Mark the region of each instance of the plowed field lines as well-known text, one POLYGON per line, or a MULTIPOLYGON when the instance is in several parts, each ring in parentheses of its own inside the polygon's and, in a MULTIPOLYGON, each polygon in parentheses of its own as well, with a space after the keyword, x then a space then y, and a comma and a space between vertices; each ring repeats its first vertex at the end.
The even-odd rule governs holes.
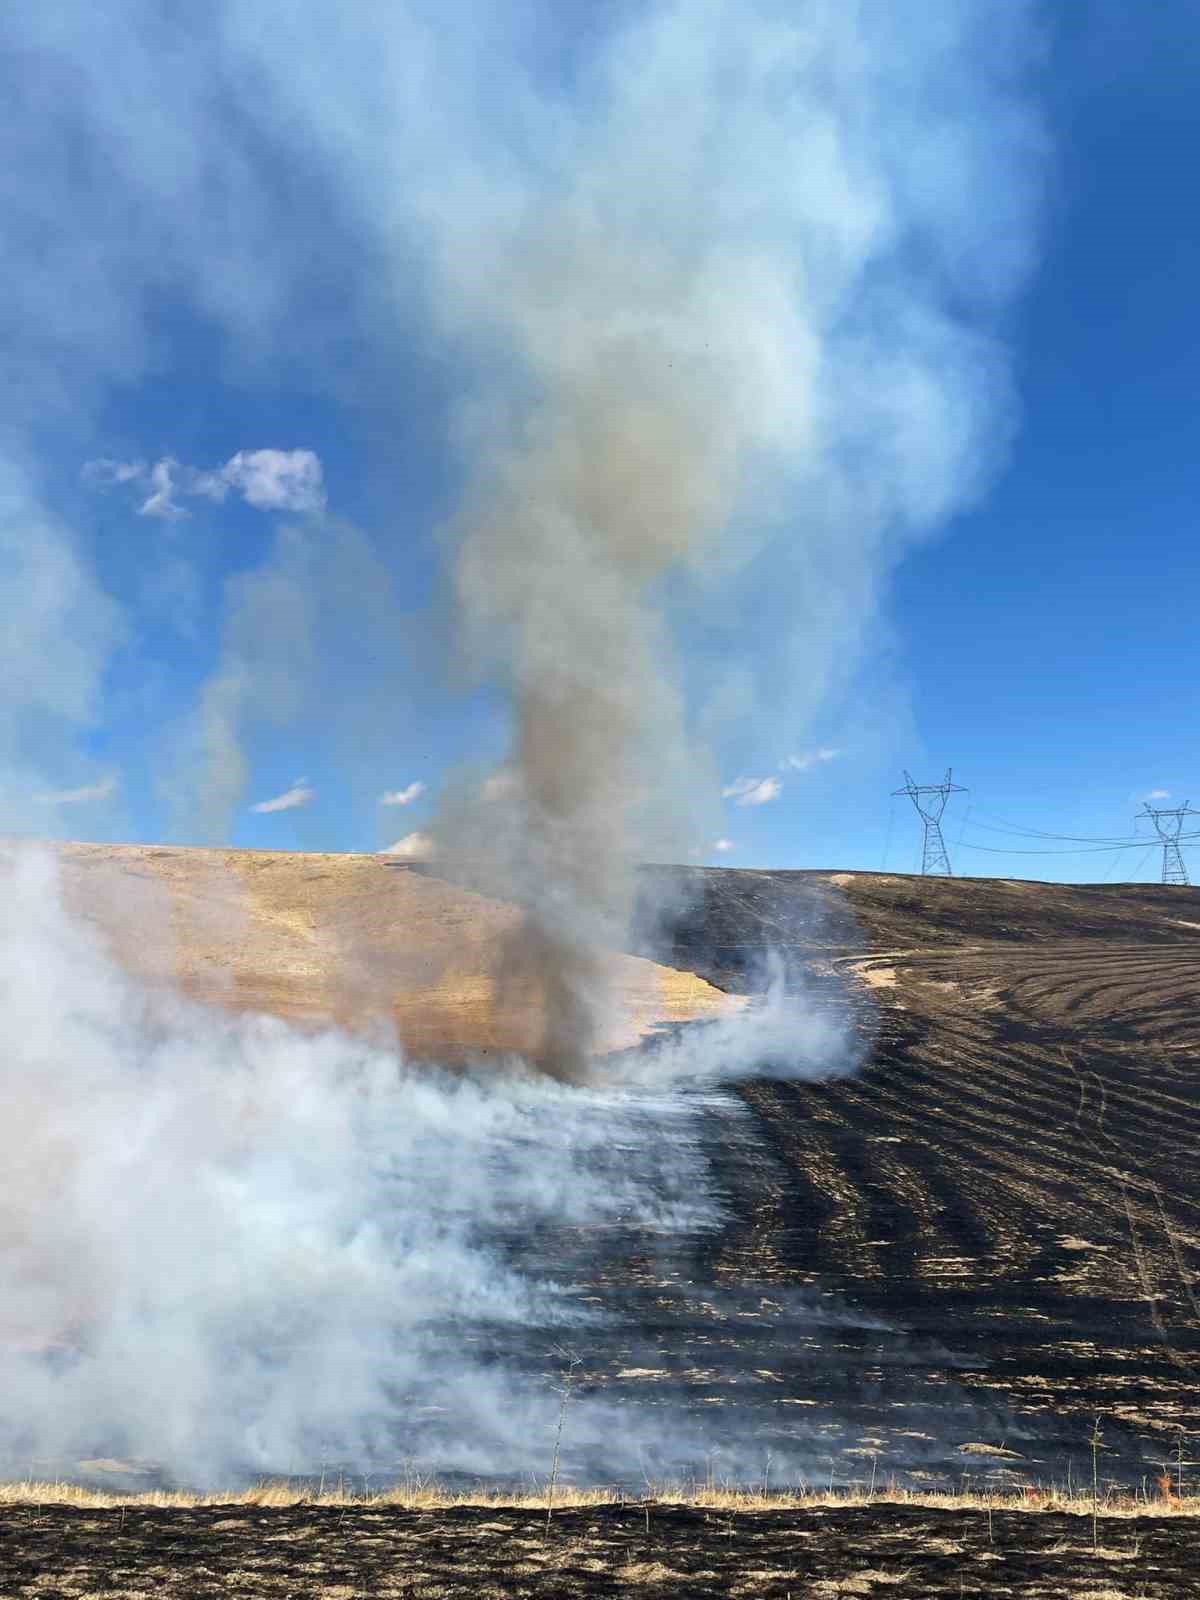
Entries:
MULTIPOLYGON (((1132 1456, 1160 1460, 1180 1427, 1200 1431, 1200 1189, 1196 1159, 1200 1117, 1200 938, 1182 924, 1200 920, 1200 892, 1153 886, 1081 887, 840 874, 841 909, 824 874, 710 873, 681 940, 696 969, 734 986, 749 981, 753 941, 773 937, 795 982, 807 973, 825 1005, 840 1002, 868 1029, 864 1005, 874 1009, 875 1045, 857 1077, 823 1083, 752 1083, 740 1089, 785 1176, 771 1215, 778 1259, 798 1280, 827 1287, 911 1331, 935 1331, 961 1364, 956 1383, 1005 1395, 1019 1411, 1036 1394, 1078 1438, 1085 1411, 1116 1408, 1137 1436, 1123 1441, 1132 1456)), ((753 1255, 753 1220, 746 1218, 747 1237, 725 1246, 730 1268, 753 1255)))

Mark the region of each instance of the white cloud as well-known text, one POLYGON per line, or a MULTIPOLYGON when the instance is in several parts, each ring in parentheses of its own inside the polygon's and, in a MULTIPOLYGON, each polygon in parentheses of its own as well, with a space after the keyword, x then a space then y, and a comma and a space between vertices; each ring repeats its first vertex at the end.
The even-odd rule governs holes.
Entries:
POLYGON ((240 493, 249 505, 265 510, 317 511, 324 505, 321 462, 315 452, 305 449, 287 451, 262 449, 255 451, 240 451, 227 462, 220 475, 224 481, 240 493))
POLYGON ((763 778, 740 777, 722 790, 722 797, 727 799, 732 798, 740 806, 760 806, 777 798, 782 791, 783 786, 779 779, 771 776, 763 778))
POLYGON ((789 756, 780 763, 780 769, 800 772, 808 770, 817 765, 829 762, 838 757, 841 752, 837 748, 823 747, 789 756))
POLYGON ((39 794, 35 797, 39 804, 54 806, 66 806, 101 801, 110 797, 117 788, 118 780, 115 774, 109 774, 92 784, 72 789, 52 791, 39 794))
MULTIPOLYGON (((149 470, 148 479, 152 491, 138 507, 138 515, 159 518, 165 520, 178 520, 188 515, 185 509, 178 505, 172 497, 177 486, 173 480, 173 472, 179 464, 169 457, 160 460, 149 470)), ((135 481, 132 477, 121 481, 135 481)))
POLYGON ((186 494, 197 497, 204 497, 218 503, 223 503, 228 496, 231 486, 231 481, 226 475, 226 467, 210 470, 190 468, 186 469, 186 494))
POLYGON ((254 812, 262 814, 279 812, 308 805, 315 796, 315 790, 308 786, 307 778, 298 778, 290 789, 279 795, 255 804, 250 809, 254 812))
POLYGON ((435 852, 433 840, 428 834, 419 831, 415 831, 404 836, 380 853, 405 859, 418 860, 430 859, 435 852))
POLYGON ((1149 800, 1161 800, 1170 798, 1170 791, 1163 788, 1157 788, 1148 792, 1144 799, 1149 800))
POLYGON ((82 474, 85 481, 99 487, 107 487, 141 479, 147 475, 147 464, 143 461, 123 463, 110 458, 100 458, 85 463, 82 474))
POLYGON ((174 457, 165 456, 151 466, 142 461, 122 462, 103 457, 84 463, 83 480, 99 487, 129 484, 149 486, 150 492, 137 508, 139 515, 174 521, 190 515, 175 496, 202 497, 222 504, 232 490, 257 510, 311 512, 322 510, 325 502, 321 462, 315 452, 307 449, 281 450, 268 448, 235 453, 220 469, 203 470, 181 465, 174 457))
POLYGON ((425 790, 425 784, 419 781, 414 781, 404 788, 392 791, 385 791, 379 800, 379 804, 386 806, 406 806, 418 798, 425 790))
POLYGON ((714 852, 721 853, 727 853, 735 849, 736 847, 733 841, 727 838, 722 837, 714 841, 712 848, 714 852))

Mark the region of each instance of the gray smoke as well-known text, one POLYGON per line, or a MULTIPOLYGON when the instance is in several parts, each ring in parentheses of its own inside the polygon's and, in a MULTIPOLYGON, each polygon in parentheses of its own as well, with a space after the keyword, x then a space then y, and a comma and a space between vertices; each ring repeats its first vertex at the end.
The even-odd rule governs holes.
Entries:
POLYGON ((670 596, 704 586, 735 595, 739 573, 773 545, 775 581, 795 583, 804 692, 814 705, 871 615, 875 587, 901 548, 971 498, 1000 452, 1011 419, 1005 355, 988 330, 1023 273, 1028 245, 1024 164, 1035 142, 1030 118, 981 43, 1000 18, 991 7, 924 8, 919 16, 871 6, 695 3, 640 11, 583 70, 582 113, 530 92, 523 104, 524 161, 455 148, 452 164, 469 163, 468 197, 495 191, 481 252, 469 213, 425 201, 436 266, 435 297, 447 325, 500 355, 500 376, 473 396, 464 421, 465 504, 455 523, 455 591, 472 659, 511 693, 514 724, 503 789, 456 794, 439 830, 443 856, 470 880, 528 909, 505 957, 506 974, 538 977, 545 997, 544 1065, 570 1078, 583 1073, 608 1004, 599 949, 628 944, 635 861, 680 857, 697 836, 705 763, 689 730, 689 677, 672 644, 670 596))

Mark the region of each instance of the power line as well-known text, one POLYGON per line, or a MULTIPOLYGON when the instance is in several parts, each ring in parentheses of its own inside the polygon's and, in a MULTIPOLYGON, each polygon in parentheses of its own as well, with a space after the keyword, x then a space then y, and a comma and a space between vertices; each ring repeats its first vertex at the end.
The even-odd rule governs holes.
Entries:
MULTIPOLYGON (((1111 881, 1116 870, 1125 852, 1122 850, 1117 850, 1113 852, 1109 868, 1105 872, 1101 881, 1106 883, 1111 881)), ((1132 849, 1137 847, 1130 846, 1126 849, 1132 849)))
POLYGON ((888 823, 880 872, 886 871, 892 836, 895 813, 895 796, 893 795, 890 801, 888 823))
MULTIPOLYGON (((1090 836, 1068 835, 1018 825, 993 817, 991 821, 979 820, 990 816, 968 803, 955 846, 979 852, 1015 856, 1070 856, 1111 853, 1114 868, 1122 852, 1150 844, 1136 869, 1139 873, 1150 852, 1161 842, 1163 849, 1163 882, 1188 885, 1189 879, 1181 850, 1200 838, 1200 828, 1183 831, 1184 818, 1200 814, 1186 803, 1181 808, 1155 809, 1146 802, 1144 811, 1135 817, 1135 824, 1147 818, 1153 822, 1158 839, 1149 839, 1145 832, 1126 836, 1090 836), (1053 842, 1033 849, 977 843, 962 836, 968 826, 1021 839, 1042 840, 1053 842)), ((942 784, 917 785, 906 770, 904 787, 893 792, 885 857, 890 843, 896 796, 908 795, 922 819, 924 827, 921 874, 953 875, 940 824, 950 793, 968 791, 952 782, 949 768, 942 784)))
MULTIPOLYGON (((1073 856, 1081 854, 1119 852, 1145 844, 1145 837, 1119 844, 1106 844, 1082 847, 1078 849, 1018 849, 983 845, 967 841, 962 841, 962 847, 971 850, 1008 855, 1064 855, 1073 856)), ((1181 843, 1194 836, 1181 836, 1181 843)), ((1152 848, 1156 841, 1151 841, 1152 848)))
MULTIPOLYGON (((1094 844, 1136 844, 1144 841, 1147 835, 1107 836, 1084 836, 1066 835, 1004 822, 995 817, 992 822, 972 820, 971 825, 992 832, 1008 833, 1026 837, 1094 844)), ((973 808, 975 817, 992 815, 988 813, 980 813, 977 808, 973 808)))
POLYGON ((956 843, 956 848, 962 844, 964 831, 971 813, 971 802, 968 801, 960 826, 958 837, 956 843))
POLYGON ((1148 860, 1153 848, 1152 844, 1144 853, 1140 859, 1134 873, 1138 874, 1143 870, 1145 863, 1148 860))
POLYGON ((947 768, 942 784, 917 785, 908 772, 904 770, 905 786, 893 792, 893 796, 906 795, 911 799, 924 825, 921 875, 953 875, 940 824, 950 793, 967 792, 963 786, 952 784, 951 769, 947 768))

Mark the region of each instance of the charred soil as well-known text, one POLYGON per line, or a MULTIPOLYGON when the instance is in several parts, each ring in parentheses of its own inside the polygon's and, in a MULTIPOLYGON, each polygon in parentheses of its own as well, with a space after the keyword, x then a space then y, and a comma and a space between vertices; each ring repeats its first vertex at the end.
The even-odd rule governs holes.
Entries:
MULTIPOLYGON (((888 1322, 915 1362, 940 1345, 944 1383, 977 1405, 981 1424, 1044 1472, 1083 1471, 1088 1430, 1098 1412, 1105 1418, 1101 1472, 1135 1477, 1190 1451, 1200 1428, 1200 940, 1200 890, 1165 886, 1065 886, 1017 881, 715 870, 695 874, 694 907, 671 933, 671 959, 733 989, 753 984, 764 945, 773 948, 818 1003, 842 1008, 862 1031, 866 1058, 857 1075, 827 1082, 750 1082, 738 1089, 772 1158, 760 1184, 738 1190, 716 1268, 733 1280, 807 1286, 888 1322)), ((882 1425, 915 1398, 881 1372, 875 1393, 882 1425)), ((937 1413, 919 1405, 909 1436, 934 1431, 937 1413)))
POLYGON ((507 1597, 614 1596, 640 1594, 704 1597, 889 1597, 893 1600, 952 1600, 1005 1594, 1040 1600, 1179 1600, 1200 1593, 1200 1522, 1193 1518, 1101 1519, 1094 1549, 1091 1521, 1078 1516, 1020 1511, 945 1511, 883 1502, 849 1509, 724 1512, 680 1505, 618 1504, 559 1512, 548 1527, 541 1511, 474 1506, 415 1511, 383 1506, 253 1508, 237 1505, 184 1509, 129 1507, 86 1511, 58 1506, 0 1507, 3 1593, 31 1600, 142 1600, 228 1600, 232 1597, 315 1597, 338 1600, 394 1595, 417 1600, 463 1595, 489 1600, 507 1597))

